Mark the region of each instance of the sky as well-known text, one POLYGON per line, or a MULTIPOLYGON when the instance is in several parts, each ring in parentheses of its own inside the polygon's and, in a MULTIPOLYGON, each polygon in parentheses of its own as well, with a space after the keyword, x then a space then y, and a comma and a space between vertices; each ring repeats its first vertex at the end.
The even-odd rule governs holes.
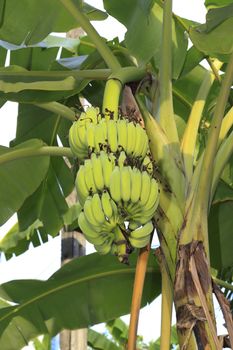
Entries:
MULTIPOLYGON (((21 256, 13 258, 7 262, 2 258, 0 265, 0 283, 15 279, 33 278, 38 279, 46 279, 55 271, 60 267, 60 254, 61 250, 60 243, 60 237, 52 239, 41 247, 31 249, 21 256)), ((158 297, 149 307, 145 307, 141 312, 140 316, 138 334, 142 335, 147 342, 158 337, 160 330, 160 315, 159 310, 160 300, 158 297)), ((17 103, 6 103, 0 110, 0 145, 9 146, 9 141, 14 138, 16 127, 17 103)), ((204 0, 175 0, 173 6, 173 11, 179 15, 202 23, 205 22, 205 13, 204 0)), ((120 40, 124 39, 125 27, 111 17, 103 22, 92 22, 100 34, 109 39, 119 36, 120 40)), ((0 228, 0 237, 12 226, 12 222, 17 219, 15 218, 0 228)), ((89 0, 88 3, 103 10, 102 4, 102 0, 89 0)), ((88 252, 94 251, 89 244, 88 252)), ((128 323, 129 316, 122 318, 128 323)), ((96 329, 102 331, 103 328, 97 327, 96 329)), ((31 349, 29 346, 25 350, 31 349)))

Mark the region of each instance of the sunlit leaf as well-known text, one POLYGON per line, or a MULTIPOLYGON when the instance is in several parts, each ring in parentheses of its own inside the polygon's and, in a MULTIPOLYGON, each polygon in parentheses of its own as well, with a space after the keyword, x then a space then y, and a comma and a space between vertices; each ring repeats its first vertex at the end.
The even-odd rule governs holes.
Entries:
MULTIPOLYGON (((101 256, 96 253, 78 258, 65 265, 47 281, 27 280, 12 281, 4 284, 0 287, 0 296, 6 300, 17 304, 0 310, 0 344, 1 350, 17 350, 26 345, 31 338, 35 338, 39 334, 56 334, 63 328, 70 329, 81 328, 112 319, 129 312, 130 308, 136 261, 136 253, 130 259, 130 265, 126 266, 118 262, 116 258, 110 255, 101 256)), ((143 295, 142 305, 145 305, 159 295, 161 286, 159 268, 154 256, 150 256, 143 295)))
MULTIPOLYGON (((47 173, 49 165, 49 157, 45 156, 38 157, 31 157, 18 159, 7 163, 1 164, 0 169, 0 223, 1 225, 19 209, 27 197, 29 197, 39 186, 47 173)), ((28 140, 13 148, 9 148, 0 146, 0 159, 9 153, 22 148, 32 147, 38 149, 44 145, 43 141, 33 139, 35 140, 28 140)))

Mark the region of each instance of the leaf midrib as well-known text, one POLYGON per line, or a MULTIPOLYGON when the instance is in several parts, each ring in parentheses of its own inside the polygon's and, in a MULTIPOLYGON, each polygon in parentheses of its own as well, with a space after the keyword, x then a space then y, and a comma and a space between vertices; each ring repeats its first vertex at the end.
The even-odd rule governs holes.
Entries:
MULTIPOLYGON (((51 289, 48 291, 43 293, 38 296, 34 297, 31 299, 25 302, 21 305, 14 307, 16 306, 12 307, 15 308, 1 318, 0 316, 0 322, 1 322, 8 318, 12 314, 17 313, 22 309, 27 306, 43 298, 56 292, 71 286, 92 280, 101 278, 103 277, 115 275, 123 273, 124 274, 135 273, 135 267, 133 268, 123 269, 115 271, 109 271, 101 273, 97 275, 92 275, 85 277, 82 278, 78 280, 74 280, 51 289)), ((147 269, 147 273, 151 273, 155 271, 153 267, 148 267, 147 269)))

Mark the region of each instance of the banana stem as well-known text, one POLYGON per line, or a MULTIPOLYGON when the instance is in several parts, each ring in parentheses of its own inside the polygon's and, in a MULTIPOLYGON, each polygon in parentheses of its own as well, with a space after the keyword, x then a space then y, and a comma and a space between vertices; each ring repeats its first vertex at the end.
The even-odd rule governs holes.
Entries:
POLYGON ((220 132, 219 139, 219 144, 220 144, 227 134, 228 132, 231 128, 233 124, 233 107, 231 107, 231 108, 227 113, 223 119, 220 132))
POLYGON ((74 4, 72 0, 60 0, 60 1, 64 6, 71 14, 77 21, 78 23, 88 35, 94 43, 101 56, 102 56, 108 67, 114 71, 118 70, 121 66, 117 59, 109 48, 105 42, 100 36, 93 26, 92 26, 90 22, 85 14, 81 12, 77 5, 74 4))
POLYGON ((171 79, 172 63, 172 0, 164 0, 163 21, 163 27, 162 40, 160 73, 160 96, 161 100, 160 105, 160 123, 168 138, 171 143, 174 147, 174 150, 180 159, 179 139, 175 121, 173 108, 172 89, 171 79))
POLYGON ((181 144, 181 150, 183 158, 186 176, 187 182, 187 186, 189 186, 193 173, 193 168, 195 149, 197 136, 198 134, 198 130, 202 115, 206 100, 210 89, 214 81, 214 75, 207 71, 204 79, 200 87, 194 103, 188 119, 188 121, 183 137, 181 144))
POLYGON ((31 147, 32 148, 27 147, 15 150, 13 150, 9 149, 9 152, 5 153, 0 156, 0 165, 13 161, 25 158, 39 156, 52 156, 73 157, 73 155, 70 149, 71 148, 66 147, 48 146, 44 146, 39 148, 31 147))
POLYGON ((104 114, 106 111, 110 111, 112 113, 115 120, 118 118, 118 114, 119 100, 122 89, 125 83, 132 81, 137 81, 142 79, 146 74, 146 70, 141 68, 131 67, 125 67, 118 70, 117 72, 110 75, 108 80, 107 80, 104 93, 102 110, 104 114))
MULTIPOLYGON (((213 175, 213 171, 214 161, 216 154, 221 125, 224 114, 226 103, 228 99, 229 94, 233 79, 233 52, 230 58, 222 84, 218 98, 214 114, 212 121, 208 139, 200 173, 200 177, 195 198, 195 206, 199 206, 200 212, 207 214, 209 203, 211 186, 213 175)), ((206 244, 208 241, 208 237, 203 237, 206 244)))
POLYGON ((162 298, 161 317, 160 350, 168 350, 170 349, 171 337, 171 331, 172 313, 173 295, 171 282, 169 278, 169 275, 166 268, 166 263, 165 259, 162 255, 161 251, 157 249, 156 253, 160 266, 161 275, 162 279, 162 298))
POLYGON ((144 283, 147 266, 150 250, 150 246, 148 245, 147 247, 140 249, 139 255, 138 257, 136 269, 135 276, 131 306, 130 322, 129 327, 129 332, 127 350, 135 350, 136 348, 137 331, 139 315, 143 290, 144 283))
POLYGON ((75 121, 76 119, 75 113, 73 110, 66 106, 60 103, 56 102, 50 102, 46 103, 34 103, 35 106, 39 107, 52 112, 62 117, 71 121, 75 121))

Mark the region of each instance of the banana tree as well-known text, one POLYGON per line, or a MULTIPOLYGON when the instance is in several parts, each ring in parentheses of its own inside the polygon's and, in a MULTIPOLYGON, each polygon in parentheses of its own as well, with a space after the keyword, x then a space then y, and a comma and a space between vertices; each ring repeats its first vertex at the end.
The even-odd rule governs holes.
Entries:
POLYGON ((16 137, 9 147, 0 147, 0 201, 1 207, 0 224, 4 223, 16 212, 19 221, 5 236, 0 245, 7 257, 27 251, 31 241, 35 246, 56 235, 63 226, 80 227, 86 237, 100 253, 76 259, 63 267, 46 281, 11 281, 0 286, 1 305, 0 316, 0 345, 3 350, 18 350, 39 334, 55 335, 63 328, 81 328, 112 319, 131 311, 131 316, 127 346, 128 350, 135 350, 139 308, 162 294, 160 350, 170 349, 172 303, 176 310, 178 340, 181 349, 220 349, 228 342, 233 348, 233 325, 230 303, 232 288, 232 256, 233 242, 231 238, 233 197, 232 157, 233 149, 233 121, 232 96, 233 66, 232 11, 233 1, 204 1, 208 11, 205 24, 196 23, 172 13, 172 0, 130 1, 126 5, 116 0, 103 0, 106 12, 97 10, 82 1, 67 0, 27 1, 6 0, 1 2, 0 53, 0 99, 1 107, 7 101, 19 102, 16 137), (114 40, 108 41, 101 37, 91 24, 91 20, 104 20, 110 14, 127 27, 124 41, 114 40), (213 300, 215 294, 224 315, 228 336, 221 338, 217 335, 213 300), (78 39, 56 37, 53 32, 66 32, 75 27, 82 27, 86 35, 78 39), (70 208, 65 200, 76 184, 79 202, 70 208), (154 227, 161 246, 155 251, 149 247, 154 227), (84 97, 93 107, 85 111, 79 99, 84 97), (106 153, 112 166, 107 177, 106 153), (199 64, 203 59, 208 63, 208 70, 199 64), (99 158, 105 159, 105 166, 101 168, 99 158), (5 61, 9 51, 11 60, 5 61), (192 45, 188 50, 188 38, 192 45))

